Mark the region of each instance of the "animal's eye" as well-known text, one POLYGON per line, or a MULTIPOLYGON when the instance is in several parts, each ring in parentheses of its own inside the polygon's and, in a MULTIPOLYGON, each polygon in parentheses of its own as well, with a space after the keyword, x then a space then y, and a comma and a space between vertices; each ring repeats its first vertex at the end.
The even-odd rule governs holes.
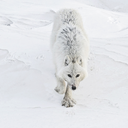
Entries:
POLYGON ((76 78, 80 76, 80 74, 78 74, 77 73, 76 78))
POLYGON ((69 74, 68 73, 68 77, 72 78, 73 77, 69 74))

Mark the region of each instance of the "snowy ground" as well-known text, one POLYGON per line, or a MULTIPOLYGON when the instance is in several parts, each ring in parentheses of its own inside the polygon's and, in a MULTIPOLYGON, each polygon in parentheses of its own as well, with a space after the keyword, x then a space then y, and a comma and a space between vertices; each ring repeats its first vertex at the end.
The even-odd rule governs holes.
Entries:
POLYGON ((67 0, 63 1, 55 0, 54 1, 50 0, 0 0, 0 128, 75 128, 128 128, 128 12, 128 4, 127 0, 103 0, 79 0, 67 0), (57 94, 54 90, 56 83, 54 75, 54 67, 52 61, 52 57, 49 45, 50 35, 52 27, 52 23, 54 14, 53 12, 65 7, 77 9, 82 16, 85 29, 88 34, 90 40, 91 50, 88 69, 89 73, 89 77, 80 83, 79 89, 74 92, 74 96, 77 101, 77 105, 72 108, 65 108, 60 105, 63 95, 57 94))

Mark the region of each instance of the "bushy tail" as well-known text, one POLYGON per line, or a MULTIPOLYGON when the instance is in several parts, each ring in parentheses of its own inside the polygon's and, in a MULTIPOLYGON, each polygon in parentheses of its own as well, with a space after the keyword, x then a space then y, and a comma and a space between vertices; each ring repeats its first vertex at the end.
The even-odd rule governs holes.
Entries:
POLYGON ((65 24, 70 24, 71 23, 75 25, 76 23, 77 25, 77 19, 80 19, 78 18, 79 16, 79 15, 76 10, 70 9, 63 9, 58 12, 59 13, 61 22, 64 24, 67 23, 65 24))

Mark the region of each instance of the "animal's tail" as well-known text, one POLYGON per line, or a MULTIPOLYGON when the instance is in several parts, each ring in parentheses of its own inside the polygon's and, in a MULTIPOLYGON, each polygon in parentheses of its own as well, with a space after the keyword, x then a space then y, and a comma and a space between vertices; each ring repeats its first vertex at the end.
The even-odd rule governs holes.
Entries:
POLYGON ((60 15, 60 19, 63 23, 64 25, 64 23, 68 24, 72 23, 73 24, 77 24, 77 20, 79 16, 79 15, 76 10, 72 9, 63 9, 59 11, 58 14, 60 15))

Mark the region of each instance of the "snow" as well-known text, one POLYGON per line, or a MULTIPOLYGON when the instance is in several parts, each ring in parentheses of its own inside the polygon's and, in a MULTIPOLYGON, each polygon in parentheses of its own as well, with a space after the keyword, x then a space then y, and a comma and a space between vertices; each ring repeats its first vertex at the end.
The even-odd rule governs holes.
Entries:
POLYGON ((55 0, 54 1, 50 0, 1 0, 0 3, 0 128, 66 128, 64 127, 71 128, 128 128, 128 0, 108 0, 107 1, 103 0, 67 0, 63 1, 55 0), (78 104, 72 108, 66 108, 61 106, 62 95, 57 94, 54 90, 56 83, 54 74, 55 72, 52 60, 52 57, 49 45, 50 43, 50 35, 53 23, 54 12, 62 8, 74 8, 79 11, 83 19, 85 29, 89 37, 90 41, 91 52, 88 64, 88 70, 89 74, 88 78, 82 81, 78 89, 74 92, 73 92, 78 104))

